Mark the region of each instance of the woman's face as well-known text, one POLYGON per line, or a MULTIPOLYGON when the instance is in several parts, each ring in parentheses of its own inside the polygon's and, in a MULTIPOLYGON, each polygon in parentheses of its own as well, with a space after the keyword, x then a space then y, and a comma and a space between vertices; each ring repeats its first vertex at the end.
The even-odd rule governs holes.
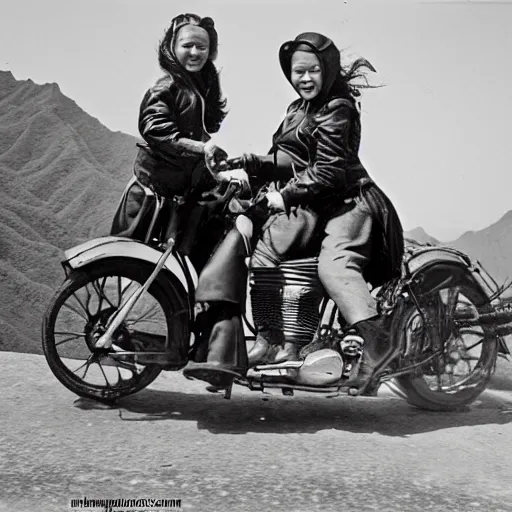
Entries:
POLYGON ((291 83, 303 99, 308 101, 314 99, 321 91, 323 81, 322 72, 319 59, 314 53, 299 50, 293 53, 291 61, 291 83))
POLYGON ((200 27, 193 25, 186 25, 178 31, 174 47, 174 52, 179 63, 188 71, 193 73, 201 70, 207 61, 209 54, 209 37, 207 31, 200 27))

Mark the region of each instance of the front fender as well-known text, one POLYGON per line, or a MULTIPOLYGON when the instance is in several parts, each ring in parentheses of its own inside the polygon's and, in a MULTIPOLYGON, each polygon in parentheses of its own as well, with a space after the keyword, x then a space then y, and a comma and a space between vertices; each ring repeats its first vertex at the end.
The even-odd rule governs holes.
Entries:
MULTIPOLYGON (((90 240, 65 251, 65 259, 63 263, 74 269, 78 269, 96 261, 107 258, 116 257, 121 257, 132 258, 138 260, 142 260, 149 263, 156 264, 162 253, 153 248, 146 245, 141 242, 129 238, 110 236, 90 240)), ((176 276, 187 292, 190 292, 189 281, 182 266, 175 255, 171 255, 167 260, 164 267, 169 271, 176 276)), ((186 257, 181 257, 192 279, 193 287, 197 286, 198 276, 190 260, 186 257)))

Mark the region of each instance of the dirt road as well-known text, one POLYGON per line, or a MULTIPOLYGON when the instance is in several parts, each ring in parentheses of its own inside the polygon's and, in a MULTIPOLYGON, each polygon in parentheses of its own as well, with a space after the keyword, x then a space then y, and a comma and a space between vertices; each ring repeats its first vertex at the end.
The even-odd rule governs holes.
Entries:
POLYGON ((97 408, 71 394, 52 376, 42 356, 5 353, 0 353, 0 511, 30 511, 51 512, 68 511, 70 499, 112 499, 157 498, 181 500, 181 509, 200 512, 291 511, 301 512, 386 511, 512 511, 512 365, 503 362, 492 386, 472 407, 461 412, 437 414, 416 410, 382 387, 378 398, 322 397, 305 394, 287 397, 278 394, 264 395, 236 387, 229 401, 205 391, 202 383, 186 381, 180 374, 165 373, 147 390, 121 401, 116 408, 97 408))

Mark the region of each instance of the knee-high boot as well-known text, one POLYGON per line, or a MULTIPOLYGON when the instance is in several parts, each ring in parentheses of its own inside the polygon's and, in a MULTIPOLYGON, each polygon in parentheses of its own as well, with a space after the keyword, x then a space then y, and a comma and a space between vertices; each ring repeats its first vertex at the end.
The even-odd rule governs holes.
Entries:
POLYGON ((369 396, 375 396, 377 393, 377 385, 373 378, 376 370, 381 362, 389 347, 389 331, 387 330, 382 317, 374 317, 357 323, 352 326, 363 339, 363 352, 358 374, 355 380, 348 384, 358 389, 358 394, 369 396))
POLYGON ((205 362, 190 361, 182 372, 187 377, 202 380, 220 388, 226 387, 236 378, 243 377, 247 370, 247 353, 240 309, 237 305, 226 302, 211 303, 207 312, 208 316, 208 332, 202 332, 201 337, 209 336, 208 354, 205 362))

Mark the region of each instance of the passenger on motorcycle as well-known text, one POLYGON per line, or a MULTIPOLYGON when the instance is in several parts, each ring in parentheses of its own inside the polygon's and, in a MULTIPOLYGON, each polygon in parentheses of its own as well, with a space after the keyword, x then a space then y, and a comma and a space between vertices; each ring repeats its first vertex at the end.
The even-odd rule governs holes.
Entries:
POLYGON ((193 223, 200 229, 199 236, 194 236, 188 228, 188 248, 185 241, 178 242, 181 252, 189 255, 196 268, 200 271, 222 234, 221 228, 212 231, 212 226, 198 227, 205 223, 206 207, 196 205, 202 194, 217 185, 205 165, 205 155, 214 160, 225 157, 225 153, 212 143, 210 134, 217 132, 225 116, 225 101, 222 97, 218 74, 214 62, 217 55, 218 37, 213 20, 208 17, 202 18, 194 14, 182 14, 175 17, 160 43, 158 55, 159 63, 164 75, 146 92, 140 105, 139 120, 139 131, 145 142, 140 144, 134 165, 134 175, 125 190, 113 220, 111 234, 139 239, 145 235, 147 228, 145 220, 151 217, 152 212, 148 210, 149 200, 144 191, 145 186, 168 198, 178 195, 185 196, 186 203, 180 216, 188 227, 193 223))
MULTIPOLYGON (((359 58, 348 70, 341 67, 339 50, 330 39, 318 33, 304 33, 282 45, 279 54, 282 70, 300 97, 289 106, 286 116, 273 138, 273 147, 268 156, 246 155, 246 169, 253 182, 275 182, 266 195, 268 206, 275 211, 263 227, 251 261, 252 266, 276 266, 285 259, 304 257, 314 247, 317 234, 321 241, 318 269, 321 282, 338 307, 344 319, 364 340, 364 353, 356 386, 362 390, 368 386, 387 339, 377 314, 376 303, 369 291, 367 281, 377 287, 400 273, 403 245, 402 226, 391 202, 370 177, 358 157, 361 129, 358 104, 359 90, 351 81, 362 76, 361 67, 373 69, 367 61, 359 58)), ((247 359, 240 317, 243 285, 235 282, 238 275, 244 275, 239 267, 242 259, 233 252, 235 236, 229 233, 201 274, 196 299, 208 303, 207 315, 210 326, 204 330, 210 344, 206 362, 190 361, 183 374, 220 386, 228 384, 233 378, 244 374, 249 365, 297 359, 297 348, 283 339, 283 334, 258 324, 258 338, 247 359)))

